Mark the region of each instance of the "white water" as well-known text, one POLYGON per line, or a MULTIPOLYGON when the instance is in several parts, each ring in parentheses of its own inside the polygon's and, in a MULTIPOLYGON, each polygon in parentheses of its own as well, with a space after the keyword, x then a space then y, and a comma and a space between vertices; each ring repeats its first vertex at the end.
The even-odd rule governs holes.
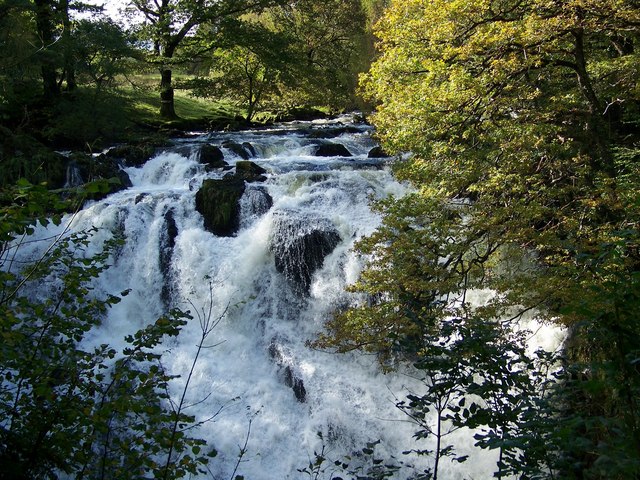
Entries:
MULTIPOLYGON (((351 158, 323 158, 311 156, 315 141, 286 127, 267 132, 261 131, 207 135, 179 142, 178 148, 159 153, 141 168, 127 170, 134 186, 88 206, 73 219, 72 230, 98 227, 96 242, 118 231, 125 233, 126 244, 101 279, 97 291, 115 293, 131 288, 131 293, 115 306, 102 326, 93 332, 86 342, 123 347, 123 337, 155 320, 166 308, 161 295, 163 286, 172 292, 171 303, 182 308, 206 308, 212 284, 215 313, 229 310, 208 341, 218 346, 203 351, 189 387, 187 404, 198 403, 187 412, 205 420, 223 407, 219 415, 195 433, 221 452, 210 466, 217 479, 229 478, 252 420, 247 452, 236 473, 254 480, 276 480, 306 478, 296 470, 304 467, 322 447, 316 432, 322 432, 331 460, 359 451, 369 441, 381 440, 379 456, 397 455, 410 448, 414 428, 394 405, 416 382, 404 374, 382 375, 373 356, 335 355, 312 350, 304 344, 318 332, 333 309, 350 302, 343 288, 356 279, 361 265, 350 249, 356 239, 373 231, 380 221, 368 208, 371 199, 404 194, 405 188, 394 180, 387 169, 375 167, 365 156, 374 143, 366 126, 358 133, 345 134, 331 141, 344 144, 355 156, 351 158), (244 217, 237 237, 218 237, 204 230, 202 217, 195 210, 195 194, 204 179, 221 177, 222 172, 207 173, 187 147, 205 143, 220 144, 226 139, 251 143, 259 153, 252 160, 269 171, 264 186, 274 201, 267 214, 244 217), (275 267, 272 245, 274 223, 284 217, 302 219, 313 224, 334 225, 342 240, 313 277, 308 298, 300 297, 275 267), (178 230, 167 275, 162 275, 159 250, 166 247, 166 212, 171 211, 178 230), (284 377, 286 368, 305 385, 306 401, 299 401, 284 377)), ((178 339, 166 347, 164 365, 170 372, 187 377, 201 332, 196 321, 186 326, 178 339)), ((441 478, 490 478, 496 462, 492 452, 477 452, 466 465, 445 466, 441 478)), ((457 442, 456 452, 473 454, 473 440, 469 434, 457 442)), ((238 159, 225 148, 225 159, 232 164, 238 159)), ((176 399, 183 385, 178 380, 173 386, 176 399)))

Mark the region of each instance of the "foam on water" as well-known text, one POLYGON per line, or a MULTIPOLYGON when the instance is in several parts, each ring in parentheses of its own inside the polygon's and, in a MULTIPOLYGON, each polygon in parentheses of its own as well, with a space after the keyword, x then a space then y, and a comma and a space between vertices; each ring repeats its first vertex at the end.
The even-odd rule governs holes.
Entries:
MULTIPOLYGON (((128 289, 132 292, 113 308, 102 326, 87 339, 88 343, 109 343, 122 349, 124 336, 155 320, 165 309, 161 295, 164 286, 170 285, 171 303, 185 309, 205 308, 212 294, 215 316, 227 312, 207 343, 217 346, 203 350, 189 388, 187 404, 196 404, 187 412, 206 422, 196 433, 220 452, 210 467, 217 478, 229 478, 251 422, 248 450, 237 472, 249 479, 277 480, 302 478, 297 469, 305 466, 321 448, 318 431, 336 459, 361 449, 366 442, 381 439, 380 454, 396 455, 409 448, 414 428, 395 407, 396 397, 402 397, 418 383, 407 374, 382 375, 373 356, 358 355, 334 355, 310 349, 305 342, 314 337, 334 309, 350 301, 344 287, 356 279, 362 265, 351 249, 357 239, 372 232, 381 221, 369 208, 370 199, 403 194, 406 188, 394 181, 387 169, 366 164, 366 153, 374 144, 367 126, 356 133, 345 133, 330 141, 344 144, 355 156, 351 159, 313 157, 311 147, 318 143, 286 126, 267 131, 209 134, 189 141, 181 140, 181 147, 206 143, 221 145, 223 141, 250 142, 258 153, 252 160, 270 172, 264 186, 274 202, 267 214, 246 220, 236 237, 218 237, 204 230, 202 217, 195 211, 195 188, 205 177, 220 178, 221 172, 206 173, 192 156, 170 151, 159 153, 142 167, 127 169, 134 187, 90 205, 73 218, 71 229, 99 228, 95 239, 107 238, 114 233, 122 233, 127 240, 96 287, 99 292, 116 293, 128 289), (300 298, 276 268, 271 247, 274 220, 279 214, 330 222, 342 240, 313 277, 307 298, 300 298), (168 211, 172 215, 178 231, 168 270, 163 272, 159 261, 168 211), (303 403, 282 377, 286 369, 303 382, 306 395, 303 403)), ((165 346, 164 365, 169 371, 184 376, 172 386, 173 396, 178 397, 194 356, 200 332, 197 320, 188 324, 178 339, 165 346)), ((443 478, 490 478, 496 456, 483 451, 469 462, 471 471, 449 470, 443 478)), ((474 439, 460 432, 470 454, 474 439)), ((51 227, 46 235, 62 231, 51 227)), ((232 165, 238 158, 226 156, 232 165)), ((315 124, 330 128, 330 122, 315 124)))

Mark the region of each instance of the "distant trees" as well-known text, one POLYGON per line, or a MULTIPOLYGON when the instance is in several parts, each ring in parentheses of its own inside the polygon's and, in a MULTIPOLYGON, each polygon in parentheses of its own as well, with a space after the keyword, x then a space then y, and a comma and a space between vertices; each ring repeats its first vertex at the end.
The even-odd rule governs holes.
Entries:
MULTIPOLYGON (((392 1, 378 25, 380 56, 361 83, 366 94, 379 105, 373 119, 385 148, 392 153, 411 152, 411 157, 396 164, 395 175, 415 186, 415 192, 402 199, 391 199, 378 205, 385 218, 381 227, 359 245, 371 262, 353 289, 366 295, 369 301, 334 318, 317 344, 343 350, 358 348, 376 352, 389 368, 400 358, 410 358, 420 369, 452 318, 458 318, 464 328, 483 322, 502 325, 507 335, 514 320, 531 311, 570 330, 555 388, 544 383, 545 401, 537 402, 532 412, 553 412, 554 422, 533 423, 536 434, 522 436, 538 443, 518 447, 542 455, 537 472, 527 471, 528 478, 631 478, 640 474, 640 417, 636 399, 640 391, 637 363, 640 325, 636 314, 639 298, 640 256, 638 160, 640 153, 638 75, 640 36, 640 12, 631 1, 613 2, 478 1, 466 1, 392 1), (496 294, 489 303, 478 306, 468 301, 472 292, 489 290, 496 294)), ((510 388, 492 392, 476 386, 473 393, 484 399, 488 408, 485 425, 496 425, 499 408, 517 408, 510 388)), ((477 438, 479 447, 506 449, 520 441, 495 430, 497 436, 477 438)), ((499 336, 488 345, 477 344, 466 355, 481 354, 505 339, 499 336)), ((507 367, 503 373, 515 383, 519 368, 507 367)), ((473 415, 467 411, 467 425, 482 426, 473 415)), ((497 367, 496 361, 484 364, 485 373, 497 367)), ((504 475, 507 457, 503 457, 498 476, 504 475)))
POLYGON ((0 117, 7 126, 20 126, 27 129, 46 127, 45 122, 53 117, 57 107, 62 102, 78 98, 78 87, 95 86, 99 89, 107 85, 128 67, 126 59, 139 56, 133 46, 132 42, 116 24, 106 19, 80 19, 76 16, 90 8, 79 2, 66 0, 54 1, 27 1, 11 0, 4 5, 0 25, 0 67, 0 117))
POLYGON ((228 35, 233 41, 222 42, 208 58, 204 57, 198 66, 201 74, 197 80, 184 83, 185 87, 194 88, 195 95, 216 98, 240 99, 250 121, 261 104, 276 110, 296 105, 321 105, 338 108, 355 104, 355 91, 358 74, 366 69, 368 60, 365 37, 365 16, 358 0, 343 2, 315 2, 314 1, 282 2, 258 14, 244 15, 236 25, 229 25, 228 35))
POLYGON ((178 60, 175 55, 180 50, 191 60, 208 52, 212 52, 222 41, 227 23, 236 21, 242 15, 260 11, 267 7, 280 3, 284 0, 224 0, 220 1, 204 0, 161 0, 160 2, 148 0, 131 0, 131 5, 146 18, 139 28, 140 37, 152 43, 151 59, 156 65, 161 75, 160 88, 160 96, 161 100, 160 115, 165 118, 176 118, 174 103, 174 88, 172 78, 173 67, 178 60))
POLYGON ((301 104, 325 104, 336 106, 354 104, 354 96, 358 73, 365 71, 368 66, 365 43, 365 27, 366 19, 359 0, 317 2, 310 0, 301 0, 274 10, 272 16, 275 28, 289 39, 291 50, 295 56, 291 64, 295 82, 288 86, 291 92, 291 96, 301 104))
MULTIPOLYGON (((275 100, 286 106, 315 103, 338 107, 353 105, 357 74, 366 69, 369 54, 365 38, 365 14, 358 0, 343 2, 323 2, 276 0, 211 1, 207 0, 131 0, 126 10, 131 14, 127 31, 115 21, 99 15, 99 8, 89 6, 78 0, 8 0, 1 5, 0 58, 0 115, 11 124, 38 127, 59 115, 60 105, 71 98, 86 97, 87 86, 95 87, 94 93, 103 93, 105 86, 113 86, 117 77, 122 85, 123 77, 151 65, 159 74, 160 118, 175 119, 174 72, 199 75, 198 81, 180 87, 194 87, 196 94, 242 104, 252 119, 261 105, 273 105, 275 100)), ((96 94, 88 103, 98 101, 96 94)), ((65 130, 54 125, 53 131, 65 130)))

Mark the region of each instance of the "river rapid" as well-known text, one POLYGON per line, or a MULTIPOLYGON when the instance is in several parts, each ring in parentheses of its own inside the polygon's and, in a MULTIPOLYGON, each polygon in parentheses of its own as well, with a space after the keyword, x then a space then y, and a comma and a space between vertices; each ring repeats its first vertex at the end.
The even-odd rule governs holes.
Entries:
MULTIPOLYGON (((389 459, 392 455, 423 470, 429 461, 425 459, 403 459, 401 452, 412 448, 413 426, 394 404, 419 385, 408 370, 384 375, 374 356, 358 354, 333 354, 312 349, 306 343, 314 338, 333 311, 359 300, 345 292, 345 287, 356 280, 363 263, 352 250, 356 240, 373 232, 381 219, 369 208, 372 200, 405 194, 407 188, 390 176, 389 159, 367 157, 375 145, 371 127, 344 117, 336 120, 282 124, 269 129, 222 133, 204 133, 173 141, 173 146, 159 151, 140 168, 126 168, 133 186, 90 204, 60 227, 76 231, 96 227, 95 243, 121 233, 126 241, 95 286, 97 295, 131 290, 86 339, 87 347, 104 343, 123 349, 123 338, 157 319, 167 308, 206 309, 212 300, 214 317, 221 317, 199 358, 187 394, 188 413, 205 423, 193 434, 205 440, 220 453, 209 465, 214 478, 229 479, 233 473, 254 480, 274 480, 310 478, 300 471, 324 449, 328 464, 349 455, 354 463, 371 461, 360 453, 367 443, 379 440, 375 457, 389 459), (266 170, 263 181, 249 182, 242 197, 239 229, 233 236, 218 236, 205 229, 203 216, 196 210, 196 194, 205 179, 218 179, 228 174, 243 156, 266 170), (301 240, 317 234, 329 242, 320 262, 296 271, 311 243, 301 240), (198 160, 204 144, 219 146, 230 169, 208 169, 198 160), (342 144, 352 156, 316 156, 318 146, 329 143, 342 144), (230 144, 244 145, 245 156, 230 144), (238 455, 244 447, 245 453, 237 466, 238 455)), ((172 384, 172 397, 179 398, 194 357, 201 332, 196 319, 185 326, 178 338, 163 346, 165 369, 182 377, 172 384)), ((443 466, 442 479, 490 478, 497 458, 487 451, 473 453, 473 436, 462 431, 456 443, 457 452, 475 455, 466 465, 443 466)), ((331 478, 330 469, 319 478, 331 478)), ((54 226, 45 235, 56 233, 54 226)))

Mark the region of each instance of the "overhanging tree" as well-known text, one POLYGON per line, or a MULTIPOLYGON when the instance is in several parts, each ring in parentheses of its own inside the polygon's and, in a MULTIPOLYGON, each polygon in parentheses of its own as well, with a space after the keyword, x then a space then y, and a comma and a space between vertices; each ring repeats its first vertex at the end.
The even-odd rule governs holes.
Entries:
POLYGON ((403 339, 424 337, 463 306, 475 316, 490 321, 514 317, 535 308, 541 316, 571 327, 572 347, 568 350, 571 400, 559 398, 556 405, 571 403, 555 435, 578 438, 565 452, 562 478, 572 478, 585 470, 599 477, 624 478, 638 474, 640 439, 636 400, 640 379, 634 366, 637 350, 627 342, 640 336, 633 310, 637 304, 637 278, 640 267, 638 219, 638 165, 640 134, 638 129, 640 12, 634 2, 516 0, 424 1, 393 1, 377 27, 381 55, 361 84, 367 96, 380 104, 373 119, 385 148, 391 152, 412 152, 411 158, 396 165, 396 176, 412 183, 416 193, 381 205, 385 221, 375 234, 360 244, 372 260, 354 289, 366 293, 371 300, 329 322, 330 333, 318 343, 343 349, 364 348, 387 353, 381 358, 420 354, 403 349, 403 339), (468 304, 468 292, 474 289, 493 289, 494 300, 479 307, 468 304), (596 446, 587 455, 585 444, 596 446), (594 421, 580 421, 586 415, 594 421))

